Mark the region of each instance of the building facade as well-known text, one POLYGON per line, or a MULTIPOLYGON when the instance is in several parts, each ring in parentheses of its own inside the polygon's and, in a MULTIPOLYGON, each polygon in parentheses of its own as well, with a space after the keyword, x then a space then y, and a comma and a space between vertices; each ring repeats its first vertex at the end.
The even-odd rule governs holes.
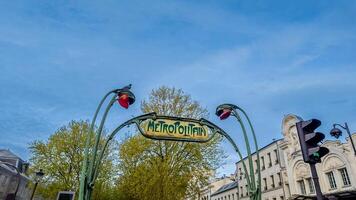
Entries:
POLYGON ((16 155, 9 150, 5 149, 0 149, 0 199, 7 199, 26 200, 30 199, 30 196, 32 191, 32 187, 30 187, 30 178, 26 175, 28 167, 28 163, 24 162, 21 158, 16 155))
MULTIPOLYGON (((322 193, 331 199, 356 199, 356 156, 353 151, 350 138, 347 138, 345 143, 340 142, 339 140, 331 141, 326 140, 322 145, 328 148, 330 152, 322 158, 322 162, 316 165, 317 170, 322 193)), ((280 143, 280 148, 285 165, 284 175, 286 178, 285 184, 288 184, 288 191, 287 195, 294 199, 298 198, 315 196, 315 191, 310 170, 309 165, 303 162, 299 141, 295 124, 302 119, 300 117, 293 115, 286 115, 282 122, 282 127, 283 139, 280 143)), ((352 139, 356 142, 356 133, 352 134, 352 139)))
MULTIPOLYGON (((262 200, 306 199, 311 199, 315 198, 315 191, 310 169, 308 164, 304 163, 302 156, 295 123, 303 119, 294 115, 286 115, 282 121, 282 129, 283 139, 275 140, 271 143, 260 149, 261 176, 262 192, 262 200)), ((330 199, 356 199, 356 158, 351 145, 350 138, 346 138, 346 142, 343 143, 338 140, 334 141, 326 141, 321 145, 328 148, 330 152, 322 158, 322 162, 315 165, 317 170, 322 193, 330 199)), ((249 199, 246 180, 242 164, 243 161, 249 170, 249 164, 247 158, 245 158, 236 163, 235 182, 220 187, 216 192, 211 195, 209 200, 242 200, 249 199)), ((252 156, 256 177, 257 175, 257 158, 255 153, 252 156)), ((353 141, 356 141, 356 134, 352 134, 353 141)))
POLYGON ((228 185, 233 182, 234 178, 234 174, 233 174, 229 176, 224 175, 224 176, 216 178, 214 177, 215 175, 216 174, 212 173, 213 174, 211 179, 209 181, 209 185, 208 185, 204 187, 200 190, 200 195, 199 193, 198 198, 194 197, 187 198, 186 200, 194 200, 196 199, 209 200, 211 199, 211 195, 214 194, 214 193, 225 185, 228 185))

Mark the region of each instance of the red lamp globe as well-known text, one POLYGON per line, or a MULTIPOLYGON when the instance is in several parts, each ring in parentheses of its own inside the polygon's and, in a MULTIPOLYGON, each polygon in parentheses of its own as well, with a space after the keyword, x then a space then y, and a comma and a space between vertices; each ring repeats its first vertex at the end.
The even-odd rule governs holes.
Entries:
POLYGON ((118 98, 117 98, 119 105, 126 109, 128 109, 129 106, 135 102, 135 97, 132 92, 128 90, 126 90, 118 92, 118 98))
POLYGON ((234 105, 232 104, 223 104, 219 105, 216 109, 216 113, 215 111, 216 117, 217 115, 220 119, 221 120, 227 119, 232 113, 234 108, 234 105))
POLYGON ((231 110, 229 109, 223 109, 223 110, 219 116, 220 120, 223 120, 228 118, 231 114, 231 110))

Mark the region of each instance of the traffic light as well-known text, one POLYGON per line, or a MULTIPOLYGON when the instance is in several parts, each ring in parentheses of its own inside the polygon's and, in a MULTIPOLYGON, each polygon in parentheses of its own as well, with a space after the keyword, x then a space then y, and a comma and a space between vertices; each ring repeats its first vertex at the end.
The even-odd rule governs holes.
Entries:
POLYGON ((321 158, 329 152, 329 149, 325 147, 320 147, 319 144, 325 137, 326 136, 322 133, 313 131, 322 124, 321 123, 320 121, 316 119, 310 119, 312 120, 305 121, 301 121, 296 123, 297 130, 301 147, 304 162, 313 164, 321 162, 321 158))

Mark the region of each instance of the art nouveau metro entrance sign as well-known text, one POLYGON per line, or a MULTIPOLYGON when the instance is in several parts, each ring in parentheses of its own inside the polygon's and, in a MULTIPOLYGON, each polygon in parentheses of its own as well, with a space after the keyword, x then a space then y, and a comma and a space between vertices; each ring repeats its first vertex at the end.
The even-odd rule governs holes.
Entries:
POLYGON ((208 127, 200 123, 193 119, 182 118, 162 116, 157 116, 157 119, 153 120, 154 119, 149 119, 141 125, 143 131, 141 133, 146 137, 154 139, 172 140, 187 141, 194 141, 199 142, 197 141, 203 142, 209 140, 209 136, 212 134, 208 127))
MULTIPOLYGON (((150 139, 205 143, 211 140, 217 134, 223 136, 231 143, 241 159, 244 159, 236 144, 226 132, 211 122, 203 118, 199 119, 184 118, 167 116, 161 116, 154 113, 148 113, 132 118, 116 127, 108 136, 101 150, 99 150, 99 142, 102 135, 103 127, 108 113, 114 102, 118 100, 120 105, 126 108, 134 102, 135 98, 134 94, 130 91, 131 85, 118 89, 113 90, 107 93, 101 101, 96 111, 90 128, 90 132, 94 130, 96 119, 99 112, 107 97, 112 96, 111 100, 106 108, 97 131, 95 132, 96 136, 96 142, 93 148, 90 144, 92 134, 88 134, 86 141, 85 152, 80 179, 79 200, 90 200, 92 195, 94 185, 99 173, 99 168, 109 143, 120 130, 125 127, 134 124, 142 135, 150 139), (92 159, 89 158, 92 154, 92 159)), ((250 175, 248 172, 245 162, 242 162, 246 176, 246 179, 249 186, 248 192, 251 199, 261 199, 261 175, 258 169, 258 175, 257 188, 255 184, 254 172, 247 134, 239 114, 237 113, 236 109, 240 110, 247 119, 254 137, 256 152, 258 160, 257 164, 259 170, 259 157, 256 139, 252 125, 245 111, 233 104, 223 104, 218 106, 216 114, 222 119, 224 119, 231 115, 235 116, 240 124, 245 138, 250 166, 250 175)))

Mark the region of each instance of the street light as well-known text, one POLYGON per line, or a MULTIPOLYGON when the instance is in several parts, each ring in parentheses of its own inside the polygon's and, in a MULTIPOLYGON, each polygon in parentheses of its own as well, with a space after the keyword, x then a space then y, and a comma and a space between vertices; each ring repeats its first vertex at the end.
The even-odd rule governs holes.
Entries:
POLYGON ((356 151, 352 136, 351 135, 349 128, 347 123, 345 121, 345 125, 343 126, 339 124, 333 124, 333 129, 331 129, 330 134, 332 136, 336 138, 338 138, 342 135, 342 131, 338 128, 335 127, 338 126, 342 128, 343 129, 345 129, 349 136, 354 152, 354 153, 356 157, 356 151))
POLYGON ((116 100, 123 108, 127 108, 135 102, 135 98, 134 94, 130 91, 131 87, 131 83, 130 85, 124 87, 120 89, 116 89, 109 92, 103 97, 98 106, 94 115, 90 128, 89 133, 86 139, 86 145, 84 154, 84 159, 80 179, 79 200, 90 199, 94 184, 96 170, 94 167, 100 163, 101 157, 98 162, 97 158, 98 148, 105 121, 109 111, 115 102, 116 100), (94 130, 96 119, 101 108, 106 99, 113 94, 114 94, 111 99, 105 110, 103 115, 99 126, 96 132, 96 136, 94 148, 89 155, 91 137, 94 130), (90 155, 92 155, 92 159, 88 159, 90 155))
POLYGON ((44 175, 44 173, 42 169, 38 170, 40 171, 35 172, 35 176, 34 180, 35 178, 35 183, 33 191, 30 199, 32 200, 34 196, 37 186, 39 182, 42 178, 44 175))
POLYGON ((131 85, 128 85, 130 86, 125 89, 120 90, 122 91, 118 91, 118 101, 121 106, 127 109, 129 106, 130 105, 134 103, 135 101, 135 97, 133 93, 129 90, 131 87, 131 85))
POLYGON ((249 188, 249 192, 251 199, 257 200, 261 200, 261 181, 260 162, 259 151, 256 136, 251 122, 245 111, 241 108, 233 104, 222 104, 217 107, 216 112, 215 114, 222 120, 226 120, 229 116, 233 115, 238 121, 241 127, 243 134, 246 146, 246 148, 248 156, 247 156, 249 164, 249 174, 246 167, 244 167, 245 173, 245 177, 246 177, 249 188), (254 173, 253 163, 250 145, 245 126, 237 110, 241 111, 247 120, 248 123, 252 134, 255 146, 257 159, 257 170, 258 174, 257 185, 256 187, 256 181, 254 173))

